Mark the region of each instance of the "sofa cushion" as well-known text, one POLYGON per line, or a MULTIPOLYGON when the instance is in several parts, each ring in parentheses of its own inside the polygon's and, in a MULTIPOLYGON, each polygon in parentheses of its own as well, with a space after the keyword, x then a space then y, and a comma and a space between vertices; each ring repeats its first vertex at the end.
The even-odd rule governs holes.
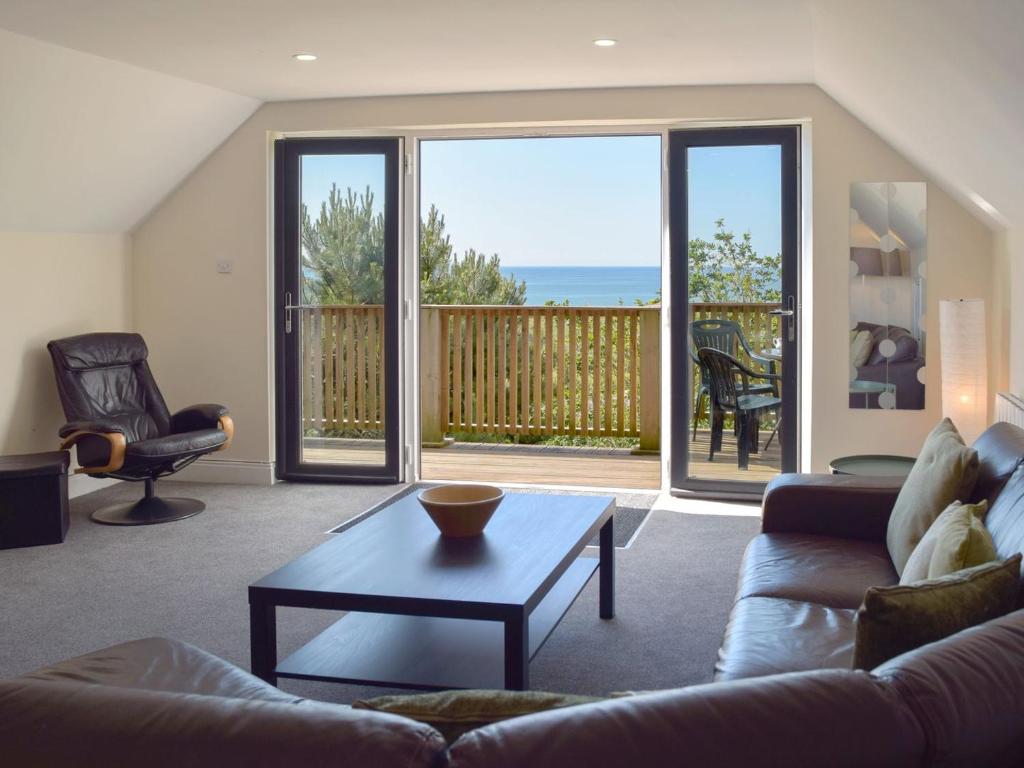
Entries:
POLYGON ((451 743, 465 733, 480 727, 511 718, 548 710, 600 701, 597 697, 539 691, 479 690, 446 690, 422 694, 385 696, 352 702, 353 708, 370 710, 398 715, 427 724, 437 729, 451 743))
POLYGON ((907 329, 897 326, 889 326, 885 334, 880 338, 876 338, 871 354, 867 362, 870 366, 886 363, 892 364, 912 360, 918 356, 918 342, 907 329), (882 344, 885 339, 893 342, 892 349, 882 344), (883 353, 888 350, 892 351, 888 357, 883 353))
POLYGON ((987 502, 983 500, 977 504, 963 504, 954 501, 933 523, 912 553, 901 576, 900 584, 906 585, 929 578, 938 578, 964 569, 993 561, 997 558, 991 535, 984 526, 984 517, 987 512, 987 502))
POLYGON ((57 682, 75 682, 129 688, 292 703, 303 701, 300 697, 290 695, 231 664, 190 644, 165 638, 154 637, 124 643, 63 661, 24 675, 21 679, 57 682))
POLYGON ((872 352, 876 349, 878 344, 883 340, 888 338, 889 326, 860 321, 857 325, 854 330, 859 331, 866 331, 871 335, 870 348, 872 352))
POLYGON ((857 668, 870 669, 902 653, 949 636, 970 627, 1008 613, 1015 607, 1020 576, 1021 554, 1004 561, 977 566, 953 574, 904 586, 872 588, 866 592, 863 606, 857 612, 853 665, 857 668))
POLYGON ((593 768, 707 766, 726 768, 757 766, 828 766, 832 768, 920 765, 924 747, 921 731, 908 708, 890 687, 864 674, 846 670, 826 670, 723 684, 705 685, 612 700, 507 720, 466 734, 450 747, 451 768, 568 768, 578 766, 593 768))
POLYGON ((855 610, 833 608, 813 603, 766 597, 749 597, 737 601, 733 607, 715 668, 715 681, 732 680, 787 672, 827 668, 849 668, 852 660, 855 610))
POLYGON ((924 729, 929 746, 926 764, 937 766, 1018 766, 1024 751, 1024 649, 1024 611, 1018 611, 896 657, 873 671, 873 675, 890 684, 910 706, 924 729))
POLYGON ((911 553, 933 522, 946 507, 955 500, 969 499, 978 474, 978 459, 975 451, 967 447, 951 421, 945 417, 929 434, 896 500, 888 524, 886 542, 896 571, 901 575, 911 553))
POLYGON ((829 607, 855 609, 862 603, 865 590, 869 587, 895 584, 898 579, 884 543, 827 536, 787 533, 767 533, 756 536, 747 547, 740 573, 738 597, 776 597, 818 603, 829 607))
POLYGON ((207 452, 227 442, 227 433, 217 428, 209 428, 194 431, 167 435, 128 444, 126 451, 126 465, 130 464, 134 465, 164 461, 169 458, 176 459, 197 452, 207 452))
POLYGON ((872 337, 870 332, 866 330, 857 331, 855 330, 850 332, 850 363, 852 368, 856 368, 865 364, 872 352, 872 337))

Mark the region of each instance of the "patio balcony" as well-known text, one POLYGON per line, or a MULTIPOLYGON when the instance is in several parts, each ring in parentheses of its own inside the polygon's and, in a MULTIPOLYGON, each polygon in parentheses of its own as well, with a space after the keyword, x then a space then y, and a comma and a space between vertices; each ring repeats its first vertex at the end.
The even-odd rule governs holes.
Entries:
MULTIPOLYGON (((659 486, 661 441, 660 306, 604 307, 430 305, 421 307, 421 423, 425 479, 463 479, 655 488, 659 486)), ((382 368, 383 309, 379 306, 325 306, 303 310, 303 418, 310 459, 348 463, 357 459, 356 451, 381 450, 372 438, 385 421, 382 368)), ((704 427, 691 444, 691 473, 698 477, 765 480, 780 470, 778 442, 752 459, 750 470, 737 470, 732 429, 726 429, 724 452, 707 462, 708 430, 704 427)), ((720 318, 738 321, 753 350, 770 347, 777 333, 777 320, 768 313, 777 303, 691 304, 691 319, 720 318)))

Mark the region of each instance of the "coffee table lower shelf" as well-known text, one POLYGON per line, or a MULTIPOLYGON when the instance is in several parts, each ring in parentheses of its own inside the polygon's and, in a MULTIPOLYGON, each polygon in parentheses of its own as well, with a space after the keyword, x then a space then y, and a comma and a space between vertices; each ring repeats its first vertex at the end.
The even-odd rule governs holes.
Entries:
MULTIPOLYGON (((277 677, 426 690, 458 688, 504 689, 504 626, 500 621, 445 618, 352 612, 347 614, 311 641, 276 665, 277 677)), ((529 616, 529 659, 534 656, 598 568, 598 558, 580 557, 570 567, 529 616)))

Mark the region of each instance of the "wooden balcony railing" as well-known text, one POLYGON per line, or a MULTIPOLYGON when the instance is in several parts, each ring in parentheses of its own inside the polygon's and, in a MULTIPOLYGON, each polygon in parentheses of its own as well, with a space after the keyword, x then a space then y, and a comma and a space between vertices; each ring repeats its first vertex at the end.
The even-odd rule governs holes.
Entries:
POLYGON ((423 439, 429 442, 447 432, 510 435, 560 435, 638 437, 643 448, 657 450, 659 410, 659 307, 594 308, 495 306, 429 306, 422 309, 421 344, 423 439))
POLYGON ((353 305, 349 306, 324 306, 299 310, 302 349, 301 358, 303 428, 309 430, 381 430, 385 419, 383 334, 384 308, 379 305, 353 305))
MULTIPOLYGON (((441 443, 447 433, 638 438, 641 451, 658 451, 660 443, 660 306, 595 308, 502 306, 429 306, 421 307, 421 413, 423 443, 441 443)), ((303 402, 303 427, 315 431, 381 429, 385 420, 383 389, 383 307, 365 306, 327 306, 301 310, 303 402)), ((778 319, 768 314, 777 303, 696 304, 691 304, 691 319, 722 318, 738 321, 753 350, 770 347, 778 331, 778 319)))

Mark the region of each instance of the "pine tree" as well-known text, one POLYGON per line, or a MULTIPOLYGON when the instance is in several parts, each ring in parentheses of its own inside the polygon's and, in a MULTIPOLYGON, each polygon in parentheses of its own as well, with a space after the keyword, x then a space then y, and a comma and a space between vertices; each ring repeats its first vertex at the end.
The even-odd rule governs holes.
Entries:
POLYGON ((689 291, 691 300, 703 302, 776 302, 780 300, 781 293, 778 282, 781 268, 781 255, 760 255, 753 249, 750 231, 744 232, 738 239, 733 232, 726 230, 724 219, 717 219, 713 242, 697 238, 689 241, 689 291))
MULTIPOLYGON (((370 189, 358 195, 349 188, 344 197, 333 184, 328 199, 322 203, 318 217, 313 220, 304 204, 302 208, 301 236, 304 272, 304 302, 324 304, 381 304, 384 296, 384 215, 374 211, 374 197, 370 189)), ((499 256, 495 254, 488 257, 471 248, 458 258, 445 229, 445 219, 435 206, 431 207, 420 226, 421 301, 425 304, 496 304, 519 305, 525 303, 526 284, 501 274, 499 256)))

